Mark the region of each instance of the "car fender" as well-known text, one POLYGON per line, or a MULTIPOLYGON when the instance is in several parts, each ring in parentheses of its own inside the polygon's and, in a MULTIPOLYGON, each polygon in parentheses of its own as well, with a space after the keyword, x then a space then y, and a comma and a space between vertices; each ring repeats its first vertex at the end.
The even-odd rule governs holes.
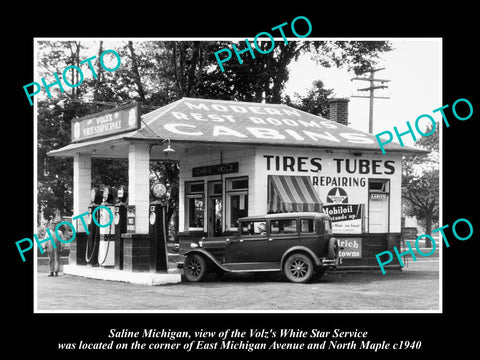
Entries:
POLYGON ((316 266, 320 266, 321 265, 321 261, 317 255, 311 250, 310 249, 303 246, 296 246, 287 250, 283 255, 281 259, 281 264, 283 268, 283 266, 284 262, 289 255, 294 252, 303 252, 308 253, 316 265, 316 266))
POLYGON ((232 270, 228 270, 230 269, 224 267, 214 256, 207 251, 206 251, 202 249, 195 249, 187 251, 184 255, 186 257, 191 254, 200 254, 204 256, 208 259, 216 266, 220 269, 226 272, 230 272, 232 270))

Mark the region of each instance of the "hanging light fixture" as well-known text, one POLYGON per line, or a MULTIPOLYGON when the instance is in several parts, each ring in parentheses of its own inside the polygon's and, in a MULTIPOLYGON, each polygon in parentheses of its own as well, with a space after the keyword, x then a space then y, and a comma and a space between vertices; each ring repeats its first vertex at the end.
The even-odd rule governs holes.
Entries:
POLYGON ((175 151, 172 147, 171 149, 170 140, 171 139, 167 139, 168 143, 167 149, 166 147, 163 151, 163 152, 167 154, 172 152, 176 152, 175 151))

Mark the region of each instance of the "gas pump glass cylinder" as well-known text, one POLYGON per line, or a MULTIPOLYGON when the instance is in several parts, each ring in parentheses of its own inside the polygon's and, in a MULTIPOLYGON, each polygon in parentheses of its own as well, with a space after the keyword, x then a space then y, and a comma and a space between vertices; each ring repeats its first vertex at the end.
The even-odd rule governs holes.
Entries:
POLYGON ((164 185, 160 183, 156 183, 152 188, 152 193, 155 198, 159 199, 165 196, 167 190, 166 189, 165 185, 164 185))

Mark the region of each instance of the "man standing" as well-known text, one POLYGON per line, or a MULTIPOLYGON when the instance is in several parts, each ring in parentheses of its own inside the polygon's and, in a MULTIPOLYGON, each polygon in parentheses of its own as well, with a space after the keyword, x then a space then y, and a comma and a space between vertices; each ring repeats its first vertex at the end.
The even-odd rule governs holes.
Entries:
MULTIPOLYGON (((60 253, 63 247, 63 243, 59 241, 55 233, 55 229, 59 222, 54 220, 50 222, 49 228, 52 238, 54 239, 55 247, 53 245, 51 241, 47 241, 42 244, 43 249, 47 251, 49 259, 49 264, 50 270, 49 277, 54 276, 58 276, 59 267, 60 259, 60 253)), ((58 228, 58 234, 61 239, 65 241, 63 232, 58 228)))

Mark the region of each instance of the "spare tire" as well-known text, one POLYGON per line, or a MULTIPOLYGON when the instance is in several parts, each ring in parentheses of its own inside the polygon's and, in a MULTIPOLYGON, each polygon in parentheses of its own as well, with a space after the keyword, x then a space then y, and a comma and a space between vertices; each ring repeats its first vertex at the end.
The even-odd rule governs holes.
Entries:
POLYGON ((329 239, 327 255, 328 260, 329 259, 335 259, 338 253, 338 248, 337 239, 332 237, 332 238, 329 239))

